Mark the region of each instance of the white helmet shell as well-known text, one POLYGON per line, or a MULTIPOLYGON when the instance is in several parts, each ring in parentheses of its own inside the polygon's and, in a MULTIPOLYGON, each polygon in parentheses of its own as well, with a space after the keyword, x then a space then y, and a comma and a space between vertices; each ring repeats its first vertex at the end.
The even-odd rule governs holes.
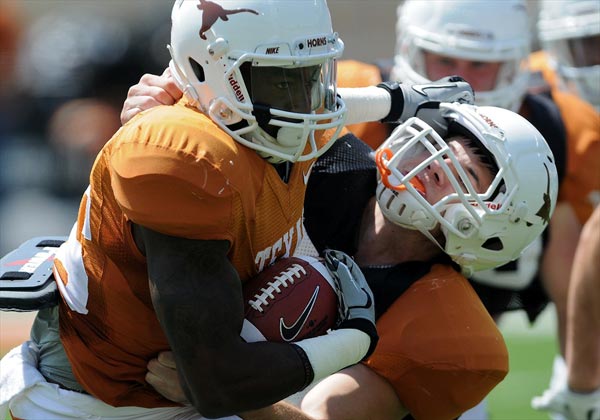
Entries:
POLYGON ((496 267, 518 258, 521 253, 546 227, 555 207, 558 188, 558 177, 552 153, 544 138, 526 119, 508 110, 496 107, 480 107, 464 104, 440 104, 441 111, 451 124, 455 124, 472 135, 494 160, 498 170, 486 191, 479 194, 467 175, 468 168, 463 168, 447 143, 429 126, 417 118, 412 118, 400 125, 376 151, 379 180, 376 197, 380 208, 388 220, 407 228, 418 230, 441 247, 467 274, 496 267), (414 179, 434 161, 438 163, 454 188, 454 192, 443 197, 434 203, 429 203, 416 187, 414 179), (407 173, 400 171, 400 163, 417 150, 429 152, 420 163, 407 173), (443 244, 438 242, 431 231, 439 225, 445 240, 443 244))

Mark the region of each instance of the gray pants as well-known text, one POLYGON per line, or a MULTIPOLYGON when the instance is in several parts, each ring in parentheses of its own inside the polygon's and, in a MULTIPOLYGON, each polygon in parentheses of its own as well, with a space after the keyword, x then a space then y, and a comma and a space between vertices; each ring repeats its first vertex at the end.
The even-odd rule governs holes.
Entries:
POLYGON ((72 369, 59 336, 59 319, 58 306, 40 310, 37 315, 32 326, 31 333, 31 340, 36 343, 40 350, 40 356, 38 369, 49 382, 55 383, 66 389, 81 392, 86 392, 76 380, 73 374, 72 369))

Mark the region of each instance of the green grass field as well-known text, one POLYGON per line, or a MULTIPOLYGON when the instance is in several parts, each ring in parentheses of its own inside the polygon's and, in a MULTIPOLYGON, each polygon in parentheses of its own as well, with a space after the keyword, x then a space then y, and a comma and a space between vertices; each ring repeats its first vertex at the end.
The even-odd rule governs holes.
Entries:
MULTIPOLYGON (((551 373, 552 362, 557 349, 554 333, 554 322, 553 311, 549 310, 544 313, 534 327, 527 325, 523 315, 519 313, 512 314, 502 319, 501 326, 508 346, 510 358, 510 371, 507 377, 497 388, 493 390, 488 399, 489 420, 539 420, 549 418, 547 414, 535 411, 529 407, 532 396, 541 394, 547 387, 551 373)), ((0 354, 4 354, 8 349, 1 345, 6 344, 6 335, 4 335, 5 343, 0 339, 0 354)), ((27 319, 20 327, 28 330, 27 319)), ((7 334, 5 330, 0 332, 1 339, 3 334, 7 334)), ((4 327, 9 327, 5 317, 4 327)))
POLYGON ((552 363, 557 350, 554 325, 555 321, 553 311, 549 310, 544 313, 534 327, 530 327, 522 314, 514 314, 502 320, 501 327, 505 337, 509 351, 510 363, 510 370, 505 380, 489 395, 489 420, 526 420, 549 419, 547 414, 533 410, 530 406, 532 396, 540 395, 547 388, 551 374, 552 363))

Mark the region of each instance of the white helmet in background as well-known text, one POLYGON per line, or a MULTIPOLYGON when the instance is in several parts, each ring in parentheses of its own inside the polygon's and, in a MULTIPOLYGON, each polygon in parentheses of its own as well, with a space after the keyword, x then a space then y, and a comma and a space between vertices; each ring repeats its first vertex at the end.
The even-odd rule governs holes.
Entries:
POLYGON ((469 169, 462 166, 452 148, 428 125, 414 117, 399 126, 377 150, 375 154, 379 177, 376 197, 380 208, 388 220, 406 228, 418 230, 444 250, 469 275, 476 271, 493 268, 518 258, 521 253, 546 227, 555 207, 558 189, 558 176, 552 153, 544 138, 526 119, 511 111, 495 107, 477 107, 472 105, 443 103, 439 106, 443 116, 449 121, 449 135, 456 134, 470 142, 480 156, 485 156, 496 172, 489 187, 483 192, 478 192, 468 176, 469 169), (433 163, 444 172, 454 191, 430 204, 422 179, 426 179, 425 173, 433 163), (440 240, 435 230, 439 225, 444 239, 440 240), (406 162, 415 158, 419 163, 413 162, 407 169, 406 162))
POLYGON ((551 56, 556 71, 569 88, 578 95, 600 109, 600 2, 596 0, 546 0, 541 3, 538 25, 538 35, 543 49, 551 56))
POLYGON ((336 60, 343 53, 343 43, 333 31, 326 0, 176 0, 172 10, 171 44, 169 48, 172 58, 170 65, 173 76, 187 97, 201 110, 237 141, 253 149, 272 162, 308 160, 322 154, 333 141, 337 135, 323 147, 319 147, 314 137, 314 129, 343 128, 346 112, 344 103, 336 94, 336 60))
POLYGON ((521 0, 438 0, 430 1, 408 0, 397 8, 398 17, 396 29, 397 41, 394 66, 391 79, 418 85, 432 81, 425 68, 424 51, 457 59, 486 62, 502 62, 493 90, 475 92, 476 105, 496 106, 517 111, 527 90, 529 73, 526 62, 530 51, 530 31, 528 15, 525 3, 521 0))

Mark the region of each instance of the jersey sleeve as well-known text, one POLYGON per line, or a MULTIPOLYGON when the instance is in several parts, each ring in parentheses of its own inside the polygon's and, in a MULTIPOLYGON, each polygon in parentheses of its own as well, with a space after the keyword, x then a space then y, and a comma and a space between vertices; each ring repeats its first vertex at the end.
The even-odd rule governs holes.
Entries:
POLYGON ((103 154, 110 179, 101 181, 109 183, 117 203, 126 217, 135 223, 168 235, 204 240, 219 239, 231 240, 234 207, 239 209, 241 202, 250 203, 256 192, 249 180, 261 175, 260 169, 249 161, 250 154, 244 153, 236 142, 207 117, 182 103, 169 107, 156 107, 122 127, 107 146, 110 152, 103 154))
POLYGON ((222 172, 205 159, 196 160, 175 151, 158 147, 133 143, 128 143, 121 146, 111 157, 110 167, 112 172, 111 183, 115 197, 125 215, 135 223, 165 234, 196 239, 230 239, 229 234, 233 192, 222 172))

